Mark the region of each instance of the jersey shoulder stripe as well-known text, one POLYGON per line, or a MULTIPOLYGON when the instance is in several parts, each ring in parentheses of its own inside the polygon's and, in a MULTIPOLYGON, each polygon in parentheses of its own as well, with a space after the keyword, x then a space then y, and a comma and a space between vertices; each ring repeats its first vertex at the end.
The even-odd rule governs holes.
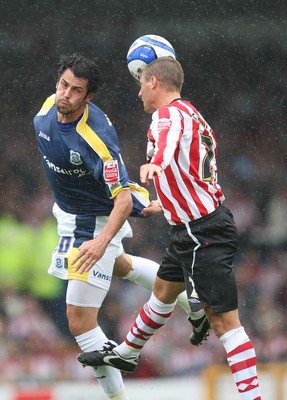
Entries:
POLYGON ((130 180, 129 180, 128 184, 131 192, 133 203, 133 209, 130 215, 130 216, 135 217, 139 217, 143 218, 142 210, 150 204, 151 199, 150 194, 147 189, 141 186, 137 183, 130 180))
POLYGON ((151 200, 149 191, 137 183, 130 180, 129 180, 128 184, 131 191, 134 195, 144 206, 148 206, 151 200))
POLYGON ((40 110, 37 114, 36 116, 42 116, 46 115, 53 106, 55 103, 55 94, 49 96, 45 101, 42 106, 40 110))
POLYGON ((82 118, 78 123, 76 127, 77 131, 96 153, 102 158, 103 162, 111 161, 114 159, 113 158, 110 152, 105 144, 96 133, 87 123, 88 118, 89 114, 89 110, 88 105, 86 105, 83 117, 82 118))

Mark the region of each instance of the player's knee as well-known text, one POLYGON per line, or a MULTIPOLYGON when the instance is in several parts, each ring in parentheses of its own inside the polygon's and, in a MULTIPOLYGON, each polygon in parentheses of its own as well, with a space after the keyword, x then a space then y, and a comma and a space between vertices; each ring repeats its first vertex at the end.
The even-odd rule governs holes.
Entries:
POLYGON ((166 304, 170 304, 174 302, 175 302, 177 297, 180 292, 179 293, 176 287, 175 289, 175 284, 176 283, 163 280, 157 276, 155 280, 153 288, 153 292, 157 299, 166 304))
POLYGON ((131 271, 131 267, 132 263, 130 258, 127 254, 123 253, 118 257, 116 258, 113 271, 113 275, 120 277, 124 277, 131 271))
POLYGON ((73 336, 77 336, 82 333, 79 333, 79 327, 81 318, 77 318, 77 312, 75 312, 75 309, 70 308, 72 307, 67 307, 67 317, 69 329, 71 333, 73 336))
POLYGON ((83 307, 79 307, 67 305, 67 317, 69 329, 73 336, 78 336, 93 329, 97 326, 97 318, 96 309, 91 309, 96 311, 93 313, 90 312, 90 309, 83 307))
POLYGON ((227 332, 233 329, 235 329, 241 326, 237 310, 222 313, 218 313, 210 312, 210 309, 208 313, 208 310, 207 313, 210 323, 211 327, 218 338, 219 338, 227 332))

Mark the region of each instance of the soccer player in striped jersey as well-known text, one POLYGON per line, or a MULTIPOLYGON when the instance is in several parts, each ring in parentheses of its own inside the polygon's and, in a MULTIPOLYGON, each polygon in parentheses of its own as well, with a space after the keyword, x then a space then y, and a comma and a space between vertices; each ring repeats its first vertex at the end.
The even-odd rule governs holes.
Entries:
MULTIPOLYGON (((57 220, 59 243, 53 254, 49 273, 61 279, 68 280, 66 299, 69 328, 82 351, 100 350, 108 339, 97 323, 98 312, 109 289, 113 274, 134 282, 141 286, 151 290, 158 268, 158 264, 150 260, 125 254, 121 239, 132 236, 132 230, 126 219, 130 216, 140 217, 142 209, 150 203, 148 191, 130 180, 120 154, 118 138, 115 129, 104 112, 91 102, 95 92, 99 89, 101 77, 99 68, 94 61, 79 55, 71 55, 62 57, 59 66, 55 94, 47 98, 34 120, 35 131, 43 166, 55 199, 53 213, 57 220)), ((120 371, 105 366, 92 369, 108 398, 123 400, 128 399, 120 371)), ((181 293, 178 298, 178 302, 189 315, 193 316, 189 309, 186 293, 181 293)))
POLYGON ((145 215, 162 212, 170 226, 171 244, 166 250, 158 272, 151 297, 143 307, 123 342, 119 346, 108 342, 101 351, 80 354, 77 359, 84 365, 110 365, 126 372, 132 372, 137 366, 142 348, 154 333, 168 321, 176 303, 176 296, 183 289, 184 283, 192 306, 193 302, 192 293, 195 289, 201 301, 205 302, 205 310, 212 328, 226 350, 227 357, 241 400, 261 400, 259 384, 257 374, 255 350, 239 319, 237 291, 233 266, 233 262, 237 247, 237 232, 231 211, 223 205, 224 195, 218 181, 216 160, 217 156, 217 145, 214 132, 202 116, 190 102, 181 98, 181 91, 184 79, 184 73, 179 62, 169 58, 162 57, 147 65, 141 75, 139 96, 142 100, 145 112, 152 113, 152 120, 148 133, 147 163, 140 168, 140 182, 147 184, 153 179, 159 202, 153 202, 144 211, 145 215))

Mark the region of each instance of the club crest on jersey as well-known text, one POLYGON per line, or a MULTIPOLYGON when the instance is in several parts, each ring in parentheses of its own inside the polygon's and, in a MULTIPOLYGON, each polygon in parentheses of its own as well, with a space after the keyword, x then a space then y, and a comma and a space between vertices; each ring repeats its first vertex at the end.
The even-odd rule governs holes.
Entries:
POLYGON ((113 161, 108 161, 104 163, 104 178, 106 183, 111 183, 120 181, 119 180, 119 174, 118 161, 116 160, 111 160, 113 161))
POLYGON ((76 152, 72 150, 70 150, 70 162, 75 165, 79 165, 83 163, 82 158, 81 160, 81 156, 79 152, 76 152))
POLYGON ((172 123, 169 119, 165 118, 162 118, 158 123, 158 130, 159 132, 163 130, 169 130, 172 123))

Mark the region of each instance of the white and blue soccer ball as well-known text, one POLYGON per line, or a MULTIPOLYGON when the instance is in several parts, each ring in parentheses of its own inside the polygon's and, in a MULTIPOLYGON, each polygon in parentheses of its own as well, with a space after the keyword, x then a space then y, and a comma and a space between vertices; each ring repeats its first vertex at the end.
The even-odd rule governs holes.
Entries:
POLYGON ((151 34, 146 35, 142 36, 135 40, 130 47, 127 54, 127 65, 129 70, 131 74, 136 80, 140 81, 140 75, 145 66, 154 60, 161 57, 166 56, 171 58, 176 59, 175 51, 171 43, 164 38, 160 36, 151 34))

